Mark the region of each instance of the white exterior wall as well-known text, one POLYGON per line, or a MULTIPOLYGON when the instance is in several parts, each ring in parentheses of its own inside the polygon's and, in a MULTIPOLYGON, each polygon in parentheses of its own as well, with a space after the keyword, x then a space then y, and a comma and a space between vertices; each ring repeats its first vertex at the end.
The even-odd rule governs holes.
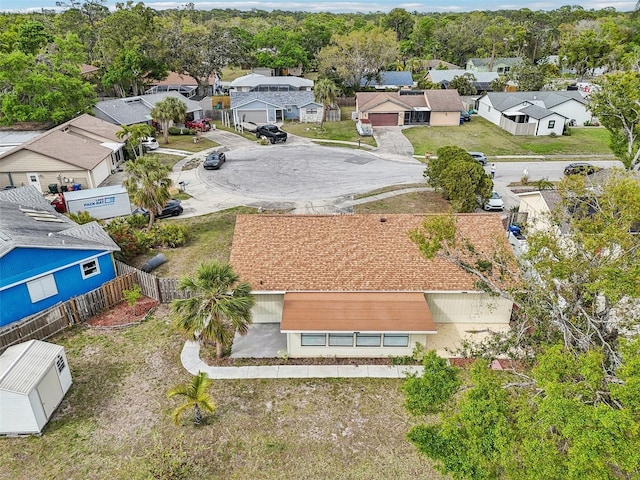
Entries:
POLYGON ((302 108, 300 111, 300 121, 306 123, 318 123, 322 121, 323 114, 324 108, 321 106, 315 106, 308 109, 315 108, 317 113, 307 113, 307 108, 302 108))
POLYGON ((469 340, 478 342, 489 336, 491 332, 505 332, 509 330, 509 324, 489 323, 437 323, 436 327, 438 334, 427 336, 426 350, 435 350, 439 356, 446 357, 456 356, 456 349, 459 348, 464 340, 469 340))
POLYGON ((576 119, 576 124, 580 126, 584 124, 585 121, 591 121, 592 117, 591 112, 587 108, 587 106, 572 99, 572 100, 563 103, 551 108, 551 110, 568 118, 567 122, 572 119, 576 119))
POLYGON ((70 370, 65 351, 64 350, 59 353, 63 358, 65 363, 65 367, 62 371, 58 373, 59 380, 62 388, 63 393, 63 397, 67 393, 71 386, 72 382, 72 378, 70 370))
POLYGON ((252 312, 253 323, 281 323, 283 311, 284 298, 284 294, 274 294, 254 293, 255 303, 252 312))
POLYGON ((546 136, 554 133, 559 136, 562 135, 564 127, 565 122, 565 118, 559 115, 551 115, 542 119, 538 120, 537 132, 537 136, 546 136), (551 128, 548 127, 550 121, 554 121, 554 126, 551 128))
POLYGON ((365 347, 305 346, 301 346, 301 333, 289 333, 287 336, 287 352, 289 356, 294 358, 317 357, 333 357, 350 358, 363 357, 365 358, 378 357, 399 356, 412 355, 416 342, 425 344, 425 338, 434 335, 418 334, 409 334, 409 342, 407 347, 365 347))
POLYGON ((538 192, 533 192, 529 194, 520 194, 519 212, 527 213, 527 232, 532 233, 542 230, 548 230, 556 227, 550 220, 550 211, 548 206, 541 194, 538 192))
POLYGON ((35 433, 41 432, 35 416, 28 396, 6 391, 0 391, 0 435, 35 433))
POLYGON ((489 98, 485 96, 480 99, 478 103, 478 107, 477 114, 494 124, 500 127, 501 112, 495 109, 491 104, 489 98))
POLYGON ((83 186, 83 188, 94 188, 98 187, 101 183, 109 177, 111 170, 111 165, 112 161, 111 156, 107 157, 101 162, 91 171, 92 179, 92 184, 90 185, 83 186))
POLYGON ((424 294, 435 323, 457 323, 466 324, 470 323, 509 324, 513 302, 509 300, 480 293, 463 293, 434 292, 424 294))

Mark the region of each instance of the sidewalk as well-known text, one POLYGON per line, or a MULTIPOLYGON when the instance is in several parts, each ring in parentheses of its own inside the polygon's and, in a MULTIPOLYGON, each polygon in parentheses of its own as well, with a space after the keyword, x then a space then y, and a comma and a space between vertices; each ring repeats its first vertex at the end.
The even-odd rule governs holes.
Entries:
POLYGON ((246 379, 267 378, 274 379, 297 378, 405 378, 407 374, 416 373, 420 375, 423 371, 423 366, 362 365, 281 365, 226 367, 216 367, 205 364, 199 357, 200 346, 198 342, 186 341, 180 356, 183 367, 192 375, 196 375, 200 372, 205 372, 212 379, 246 379))

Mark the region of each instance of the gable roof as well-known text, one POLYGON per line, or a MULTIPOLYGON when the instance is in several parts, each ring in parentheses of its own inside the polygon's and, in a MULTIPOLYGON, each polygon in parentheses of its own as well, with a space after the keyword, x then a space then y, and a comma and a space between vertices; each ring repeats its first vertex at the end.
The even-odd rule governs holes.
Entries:
POLYGON ((146 123, 152 120, 150 113, 157 103, 164 100, 169 97, 174 97, 184 102, 187 108, 187 113, 202 110, 202 106, 197 102, 187 98, 179 93, 174 91, 157 93, 124 98, 112 99, 98 102, 93 109, 108 117, 111 121, 117 125, 130 125, 138 123, 146 123))
POLYGON ((65 350, 62 346, 38 340, 31 340, 11 346, 0 356, 0 390, 26 395, 36 388, 57 358, 65 350))
POLYGON ((466 74, 471 74, 476 78, 476 82, 483 83, 489 83, 495 79, 499 78, 499 74, 495 72, 476 72, 469 70, 461 70, 452 69, 448 70, 430 70, 427 74, 433 83, 451 82, 456 77, 464 76, 466 74))
POLYGON ((426 65, 428 70, 437 69, 442 66, 446 67, 448 69, 460 69, 460 67, 459 66, 443 60, 435 59, 433 59, 428 61, 426 65))
POLYGON ((79 225, 57 212, 34 186, 30 186, 0 191, 0 258, 16 248, 40 248, 86 250, 97 250, 120 251, 118 246, 96 221, 79 225))
MULTIPOLYGON (((198 86, 197 80, 193 77, 187 74, 181 74, 174 71, 170 71, 167 76, 167 77, 161 80, 153 80, 149 81, 149 85, 173 85, 198 86)), ((216 82, 217 78, 215 74, 212 74, 208 79, 209 85, 213 85, 216 82)))
POLYGON ((120 127, 87 114, 84 114, 76 118, 49 130, 12 149, 0 154, 0 160, 22 150, 28 150, 69 164, 85 170, 92 170, 114 151, 114 144, 119 147, 123 145, 115 136, 120 127))
MULTIPOLYGON (((499 57, 493 59, 493 65, 503 64, 509 66, 517 65, 522 63, 522 57, 499 57)), ((492 58, 471 58, 467 61, 472 63, 476 66, 488 66, 491 62, 492 58)))
POLYGON ((379 73, 380 77, 380 82, 375 77, 369 81, 365 78, 361 78, 360 87, 369 86, 397 86, 399 87, 404 86, 409 87, 413 86, 413 79, 410 71, 384 71, 379 73))
MULTIPOLYGON (((421 215, 392 215, 359 214, 351 215, 237 215, 230 260, 239 277, 250 283, 254 291, 467 291, 474 290, 474 278, 442 258, 425 259, 408 235, 410 231, 421 226, 425 217, 421 215)), ((461 214, 456 216, 459 228, 474 244, 479 251, 489 251, 502 244, 508 247, 500 217, 488 214, 461 214)))
POLYGON ((254 101, 264 102, 278 108, 284 109, 288 105, 293 105, 298 106, 306 105, 315 101, 315 96, 313 91, 301 91, 291 90, 293 91, 271 92, 230 92, 230 102, 231 108, 239 108, 254 101))
POLYGON ((452 112, 465 110, 457 90, 453 89, 450 90, 446 89, 440 89, 436 90, 425 90, 425 95, 432 112, 452 112))
POLYGON ((551 109, 556 106, 569 101, 574 100, 585 106, 587 102, 578 91, 530 91, 528 92, 490 92, 485 94, 489 99, 494 108, 500 111, 505 111, 514 106, 522 104, 523 102, 542 103, 546 109, 551 109))
POLYGON ((268 76, 252 73, 247 75, 237 78, 229 83, 229 88, 242 87, 254 87, 262 85, 289 85, 297 88, 304 87, 313 87, 314 83, 313 81, 299 77, 291 76, 268 76))
POLYGON ((390 102, 409 110, 416 106, 421 106, 428 107, 424 95, 405 95, 401 97, 398 92, 356 92, 356 95, 359 111, 366 111, 371 109, 386 102, 390 102))
POLYGON ((547 117, 551 115, 557 115, 564 118, 568 118, 565 116, 560 114, 539 106, 537 105, 529 105, 518 110, 521 112, 532 118, 539 120, 547 117))

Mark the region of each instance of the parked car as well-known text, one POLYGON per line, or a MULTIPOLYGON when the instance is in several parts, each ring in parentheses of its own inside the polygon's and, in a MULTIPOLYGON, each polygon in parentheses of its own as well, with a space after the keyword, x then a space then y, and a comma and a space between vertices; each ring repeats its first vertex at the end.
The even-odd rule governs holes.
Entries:
POLYGON ((466 122, 471 121, 471 116, 469 112, 465 110, 462 110, 460 114, 462 119, 466 122))
POLYGON ((283 142, 283 143, 287 141, 287 133, 281 130, 275 125, 266 125, 258 126, 256 130, 256 137, 260 139, 260 138, 264 137, 268 139, 272 145, 277 142, 283 142))
POLYGON ((205 132, 211 130, 211 125, 210 120, 205 118, 206 119, 199 119, 185 122, 185 126, 190 129, 205 132))
POLYGON ((146 150, 155 150, 159 148, 159 144, 156 138, 154 137, 146 137, 142 138, 141 143, 142 147, 146 150))
POLYGON ((491 210, 504 210, 504 202, 502 198, 498 192, 493 191, 491 197, 485 202, 484 206, 484 210, 488 211, 491 210))
POLYGON ((487 164, 487 159, 484 153, 480 152, 475 152, 469 151, 468 154, 475 160, 479 162, 483 166, 487 164))
POLYGON ((602 170, 602 168, 585 162, 577 162, 569 164, 565 167, 564 171, 564 175, 577 175, 575 174, 584 175, 590 175, 598 171, 602 170))
MULTIPOLYGON (((156 215, 156 218, 162 218, 174 216, 177 216, 183 213, 183 208, 180 204, 180 200, 174 199, 170 199, 165 205, 159 215, 156 215)), ((131 213, 135 214, 139 214, 143 215, 148 218, 149 214, 148 210, 138 207, 131 213)))
POLYGON ((220 168, 224 164, 226 160, 224 153, 213 152, 208 154, 203 164, 204 169, 209 169, 216 170, 220 168))

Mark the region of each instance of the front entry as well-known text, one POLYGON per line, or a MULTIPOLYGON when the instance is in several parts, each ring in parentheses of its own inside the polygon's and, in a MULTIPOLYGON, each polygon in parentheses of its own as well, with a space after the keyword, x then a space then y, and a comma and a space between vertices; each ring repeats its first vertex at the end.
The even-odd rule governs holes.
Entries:
POLYGON ((41 183, 40 185, 39 177, 38 173, 27 173, 26 176, 27 174, 28 185, 32 185, 36 187, 38 191, 42 192, 41 183))

